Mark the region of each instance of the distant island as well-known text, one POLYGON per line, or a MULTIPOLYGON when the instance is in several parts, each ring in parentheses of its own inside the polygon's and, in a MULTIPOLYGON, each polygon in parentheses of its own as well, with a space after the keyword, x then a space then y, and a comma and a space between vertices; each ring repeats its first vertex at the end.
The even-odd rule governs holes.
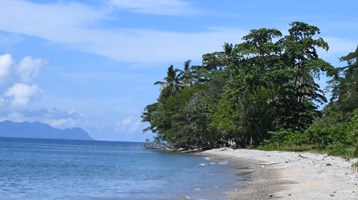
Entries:
POLYGON ((20 122, 4 121, 0 123, 0 137, 5 137, 28 138, 34 138, 53 139, 57 139, 80 140, 93 140, 86 131, 80 128, 68 128, 63 130, 61 129, 55 128, 47 124, 38 122, 31 123, 29 122, 20 122))

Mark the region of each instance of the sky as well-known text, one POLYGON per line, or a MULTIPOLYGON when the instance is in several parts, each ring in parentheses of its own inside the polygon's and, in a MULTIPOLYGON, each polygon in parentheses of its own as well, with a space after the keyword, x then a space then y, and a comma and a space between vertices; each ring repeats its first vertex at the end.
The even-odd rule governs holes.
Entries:
MULTIPOLYGON (((205 53, 221 51, 224 42, 239 44, 243 36, 249 33, 250 29, 267 28, 277 28, 285 34, 291 22, 300 21, 319 27, 321 31, 321 36, 330 46, 329 52, 319 51, 321 57, 335 66, 342 66, 338 58, 355 50, 358 44, 358 2, 354 0, 309 0, 294 1, 280 0, 136 0, 0 0, 0 121, 8 120, 17 121, 43 122, 58 128, 81 127, 97 140, 120 141, 143 141, 147 138, 152 138, 154 134, 141 132, 148 125, 141 123, 140 116, 145 106, 156 101, 160 91, 153 83, 164 78, 169 65, 181 68, 185 60, 192 60, 192 64, 201 64, 201 56, 205 53)), ((326 80, 320 80, 323 88, 326 80)))

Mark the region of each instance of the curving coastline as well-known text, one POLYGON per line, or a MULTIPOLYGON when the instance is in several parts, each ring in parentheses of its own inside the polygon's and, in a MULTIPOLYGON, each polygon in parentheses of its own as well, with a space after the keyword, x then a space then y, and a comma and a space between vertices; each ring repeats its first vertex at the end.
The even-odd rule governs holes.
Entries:
POLYGON ((238 190, 232 190, 227 192, 227 197, 229 200, 244 199, 293 199, 297 200, 318 199, 348 199, 358 199, 358 172, 351 167, 353 163, 357 162, 357 159, 350 160, 342 158, 329 156, 322 154, 295 152, 265 151, 241 149, 234 150, 226 148, 205 151, 200 154, 219 157, 224 157, 233 161, 244 161, 252 171, 251 178, 245 187, 238 190))

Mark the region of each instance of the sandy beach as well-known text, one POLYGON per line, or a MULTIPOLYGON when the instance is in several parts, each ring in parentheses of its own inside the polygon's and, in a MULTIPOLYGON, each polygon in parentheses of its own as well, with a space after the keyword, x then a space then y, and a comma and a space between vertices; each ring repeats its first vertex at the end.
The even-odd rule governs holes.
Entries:
POLYGON ((239 149, 235 150, 227 148, 206 151, 201 154, 208 156, 214 156, 232 160, 234 162, 242 162, 248 164, 247 169, 250 173, 250 178, 244 188, 228 191, 228 199, 233 200, 240 199, 300 199, 304 200, 311 199, 320 199, 324 200, 329 199, 358 199, 358 172, 352 169, 352 164, 358 161, 357 159, 347 159, 319 154, 303 152, 260 151, 256 150, 239 149))

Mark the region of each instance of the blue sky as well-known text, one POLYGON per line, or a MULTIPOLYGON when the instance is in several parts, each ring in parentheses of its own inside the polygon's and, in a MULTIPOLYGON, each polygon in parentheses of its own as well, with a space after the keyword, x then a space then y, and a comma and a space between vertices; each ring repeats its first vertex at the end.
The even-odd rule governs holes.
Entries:
POLYGON ((159 87, 152 84, 164 77, 168 66, 172 64, 179 68, 185 60, 191 59, 193 64, 200 64, 202 54, 221 50, 224 42, 240 43, 242 37, 255 28, 276 28, 284 32, 288 29, 290 22, 301 21, 318 26, 321 30, 321 36, 330 44, 330 50, 326 52, 320 51, 321 56, 335 66, 340 65, 338 58, 354 50, 358 44, 358 15, 356 11, 358 4, 355 0, 330 0, 322 1, 302 0, 297 2, 280 0, 265 1, 253 0, 248 1, 238 0, 64 0, 0 0, 0 120, 27 121, 41 121, 60 128, 77 126, 86 129, 94 139, 103 140, 143 141, 147 138, 152 138, 151 134, 141 134, 145 124, 140 124, 140 115, 146 105, 155 101, 159 93, 159 87))

